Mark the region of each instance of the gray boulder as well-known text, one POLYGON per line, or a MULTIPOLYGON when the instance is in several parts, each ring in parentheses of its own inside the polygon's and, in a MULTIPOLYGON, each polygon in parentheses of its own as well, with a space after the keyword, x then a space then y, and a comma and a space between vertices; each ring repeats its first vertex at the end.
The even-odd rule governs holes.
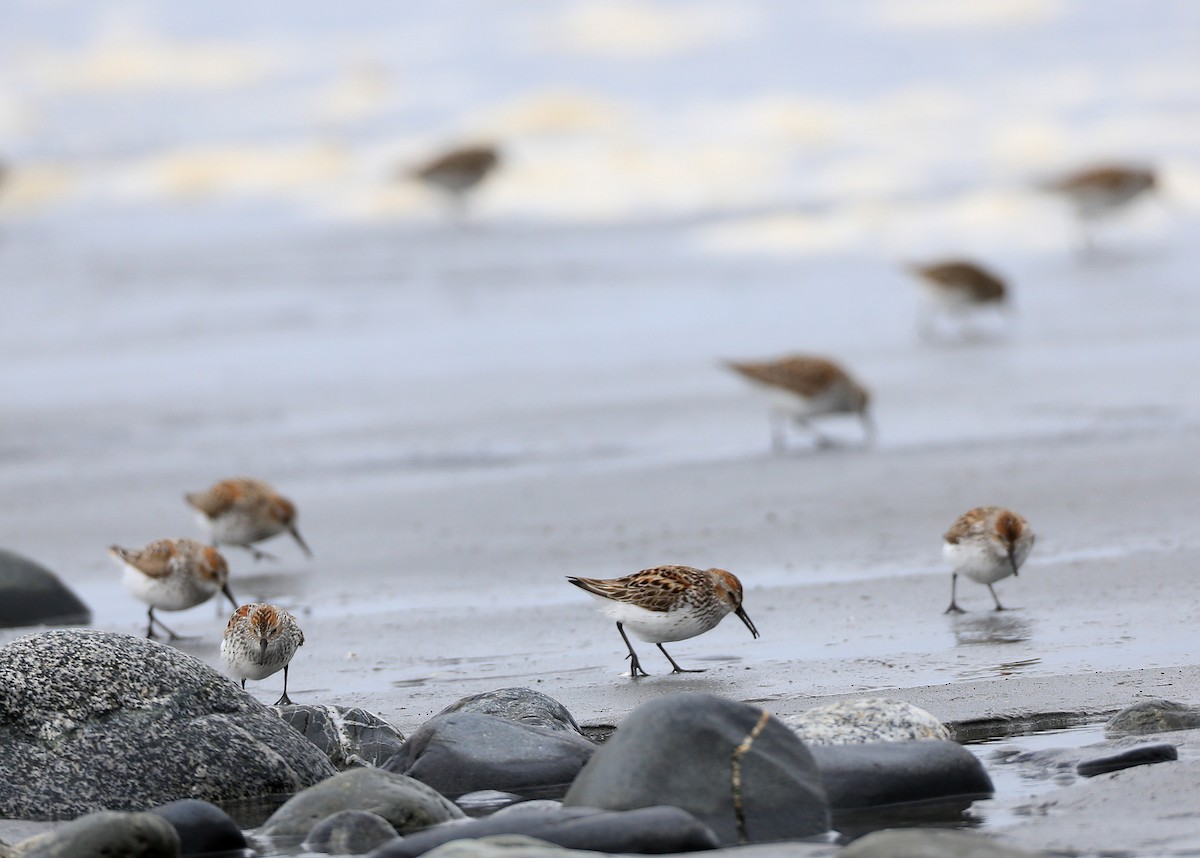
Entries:
POLYGON ((564 797, 564 805, 622 810, 666 804, 681 807, 709 826, 724 845, 794 839, 822 833, 829 829, 830 813, 821 778, 811 753, 786 725, 757 707, 709 695, 681 694, 655 699, 640 706, 626 718, 612 738, 598 749, 564 797))
POLYGON ((103 811, 80 817, 56 829, 36 836, 16 845, 17 853, 24 858, 111 858, 116 855, 125 858, 178 858, 181 854, 180 838, 168 821, 150 812, 125 813, 103 811))
POLYGON ((302 848, 307 851, 330 854, 351 855, 365 854, 397 838, 397 831, 387 820, 375 813, 359 810, 346 810, 338 812, 316 824, 302 843, 302 848))
POLYGON ((1125 708, 1112 717, 1105 725, 1105 734, 1109 736, 1137 735, 1194 729, 1200 728, 1200 707, 1192 706, 1167 700, 1155 699, 1140 702, 1125 708))
POLYGON ((993 784, 981 762, 967 750, 953 741, 915 741, 813 746, 811 750, 822 778, 830 805, 837 812, 937 800, 960 799, 966 803, 993 794, 993 784))
POLYGON ((161 817, 171 824, 179 836, 182 856, 195 856, 218 852, 228 852, 247 848, 247 843, 241 828, 229 815, 211 803, 195 799, 182 799, 151 809, 149 812, 161 817))
POLYGON ((433 717, 415 731, 398 753, 383 766, 385 770, 405 774, 429 785, 443 794, 452 797, 481 790, 498 790, 532 798, 561 797, 596 749, 592 742, 575 733, 535 726, 494 716, 469 712, 457 712, 433 717))
POLYGON ((538 727, 569 732, 582 735, 582 731, 569 711, 558 701, 540 692, 524 687, 511 687, 464 697, 437 713, 443 715, 455 712, 470 712, 489 715, 538 727))
POLYGON ((0 628, 12 628, 40 625, 85 625, 91 623, 92 615, 87 606, 50 571, 33 561, 0 548, 0 628))
POLYGON ((919 740, 951 740, 950 731, 929 712, 903 701, 886 698, 862 698, 836 702, 812 708, 796 715, 783 717, 783 721, 810 747, 817 745, 919 740))
POLYGON ((334 766, 341 770, 356 766, 378 766, 395 754, 405 741, 402 733, 377 716, 363 709, 328 705, 287 704, 271 708, 285 721, 325 752, 334 766))
POLYGON ((316 824, 340 811, 349 810, 369 811, 383 817, 398 833, 405 834, 447 821, 466 818, 457 806, 427 785, 405 776, 371 768, 356 768, 341 773, 294 796, 279 808, 258 830, 258 836, 298 843, 308 836, 316 824))
POLYGON ((718 846, 715 834, 690 814, 676 807, 660 806, 627 811, 604 811, 593 808, 540 807, 523 812, 519 804, 504 814, 436 828, 403 837, 373 853, 372 858, 415 858, 451 841, 469 840, 498 835, 523 835, 573 850, 590 850, 606 853, 662 854, 709 850, 718 846))
POLYGON ((83 629, 68 629, 25 636, 0 649, 0 816, 24 819, 70 818, 97 810, 138 810, 186 797, 218 802, 297 791, 332 775, 336 771, 321 752, 235 684, 195 658, 169 646, 138 637, 83 629))

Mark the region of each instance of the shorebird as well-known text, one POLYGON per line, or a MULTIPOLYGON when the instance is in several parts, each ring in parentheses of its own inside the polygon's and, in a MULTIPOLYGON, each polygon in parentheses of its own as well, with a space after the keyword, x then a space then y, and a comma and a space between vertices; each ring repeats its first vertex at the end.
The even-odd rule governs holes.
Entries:
POLYGON ((290 533, 305 554, 311 557, 311 552, 297 530, 295 505, 263 481, 247 478, 234 478, 220 481, 204 491, 185 494, 185 501, 199 512, 202 525, 209 530, 214 545, 226 544, 246 548, 256 559, 271 558, 271 555, 254 548, 251 544, 268 539, 285 531, 290 533))
POLYGON ((221 660, 230 674, 240 679, 243 691, 247 679, 261 680, 283 669, 284 681, 282 697, 273 705, 292 704, 287 692, 289 664, 298 648, 304 644, 304 635, 295 619, 289 612, 273 604, 255 603, 238 607, 230 618, 222 639, 220 651, 221 660))
POLYGON ((936 332, 936 320, 939 313, 957 319, 968 313, 993 307, 1004 308, 1007 304, 1007 290, 1005 282, 995 274, 974 263, 964 260, 952 259, 932 264, 909 266, 908 270, 918 278, 928 301, 919 318, 919 329, 925 338, 932 339, 936 332))
POLYGON ((618 579, 597 579, 568 576, 568 581, 586 591, 598 601, 602 612, 616 622, 617 628, 629 651, 632 677, 647 676, 624 630, 625 625, 641 640, 655 643, 673 667, 673 673, 700 672, 681 668, 664 648, 662 643, 688 639, 709 631, 731 612, 741 619, 756 639, 759 633, 743 608, 743 588, 738 578, 725 570, 717 569, 702 570, 686 566, 669 565, 647 569, 618 579))
POLYGON ((963 613, 956 601, 956 581, 960 573, 972 580, 987 586, 995 602, 995 611, 1004 610, 991 584, 1006 577, 1016 575, 1032 549, 1035 537, 1024 518, 1011 510, 995 506, 982 506, 970 510, 959 517, 944 535, 943 555, 952 567, 952 596, 950 604, 944 613, 963 613))
POLYGON ((464 212, 467 194, 481 184, 499 165, 500 159, 497 148, 489 145, 474 145, 450 150, 434 158, 423 165, 407 172, 409 176, 417 179, 447 195, 455 211, 460 215, 464 212))
POLYGON ((727 362, 727 366, 750 381, 771 400, 770 419, 773 451, 780 452, 786 447, 785 424, 789 418, 814 436, 819 446, 829 446, 835 443, 812 426, 811 419, 823 415, 844 413, 857 415, 863 424, 865 440, 869 443, 874 439, 874 426, 868 412, 869 392, 837 364, 823 357, 794 355, 763 362, 727 362))
POLYGON ((1157 187, 1157 177, 1153 170, 1145 167, 1118 165, 1102 165, 1075 172, 1045 184, 1044 189, 1062 196, 1070 203, 1080 224, 1083 235, 1083 246, 1085 250, 1095 247, 1090 226, 1099 220, 1119 211, 1157 187))
POLYGON ((155 637, 154 628, 156 624, 173 640, 181 637, 154 616, 155 608, 169 612, 183 610, 202 604, 218 592, 223 593, 236 609, 237 603, 228 587, 228 568, 225 560, 217 550, 191 539, 159 539, 140 549, 128 549, 113 545, 108 551, 124 569, 123 583, 133 596, 148 604, 147 638, 155 637))

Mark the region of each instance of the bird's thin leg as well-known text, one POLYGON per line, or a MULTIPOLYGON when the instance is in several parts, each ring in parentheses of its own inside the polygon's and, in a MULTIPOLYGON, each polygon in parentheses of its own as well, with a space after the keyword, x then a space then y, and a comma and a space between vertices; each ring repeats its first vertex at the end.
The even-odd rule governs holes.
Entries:
POLYGON ((944 613, 965 613, 964 609, 959 607, 956 602, 956 590, 957 572, 952 573, 952 598, 949 606, 944 613))
POLYGON ((245 690, 246 682, 246 678, 243 677, 241 680, 241 687, 243 691, 245 690))
POLYGON ((638 678, 639 676, 650 676, 641 666, 636 653, 631 644, 623 629, 623 625, 619 621, 616 625, 629 651, 629 657, 631 661, 631 674, 632 678, 638 678))
POLYGON ((995 611, 1003 611, 1007 609, 1002 606, 1000 602, 993 589, 992 584, 987 585, 992 595, 995 602, 995 611))
POLYGON ((786 415, 777 409, 770 410, 769 418, 771 433, 771 443, 772 451, 777 454, 785 452, 786 446, 786 415))
POLYGON ((241 546, 250 553, 256 561, 266 560, 277 561, 278 557, 269 553, 257 549, 249 545, 241 546))
POLYGON ((179 635, 153 615, 153 608, 148 609, 149 622, 147 632, 147 638, 156 638, 153 630, 156 623, 161 629, 167 633, 169 641, 184 640, 183 636, 179 635))
POLYGON ((679 666, 664 648, 661 642, 656 645, 672 665, 673 667, 673 673, 680 673, 705 672, 705 669, 684 669, 679 666))
POLYGON ((837 442, 832 438, 819 431, 807 418, 796 418, 795 423, 808 432, 814 439, 815 444, 817 448, 829 448, 837 446, 837 442))
POLYGON ((283 669, 284 679, 284 684, 282 696, 276 702, 274 705, 285 705, 283 704, 291 705, 292 701, 287 693, 288 665, 285 665, 283 669))

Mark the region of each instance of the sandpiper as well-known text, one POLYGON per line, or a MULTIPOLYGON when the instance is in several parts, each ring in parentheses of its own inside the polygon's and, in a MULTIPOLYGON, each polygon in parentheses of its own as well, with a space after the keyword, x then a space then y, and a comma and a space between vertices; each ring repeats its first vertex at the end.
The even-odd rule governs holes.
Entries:
POLYGON ((956 320, 969 313, 990 308, 1003 308, 1007 306, 1008 290, 1004 281, 994 273, 973 262, 957 259, 951 259, 931 264, 910 266, 909 271, 918 278, 928 299, 927 308, 918 319, 921 334, 930 340, 936 332, 937 315, 943 314, 956 320))
POLYGON ((981 506, 970 510, 959 517, 944 535, 943 555, 952 567, 952 596, 950 604, 944 613, 963 613, 956 601, 956 581, 960 573, 972 580, 987 586, 993 597, 996 611, 1004 610, 991 584, 1006 577, 1016 575, 1032 549, 1035 537, 1024 518, 1011 510, 995 506, 981 506))
POLYGON ((228 586, 228 569, 226 561, 216 549, 188 538, 157 540, 140 549, 129 549, 114 545, 108 551, 124 569, 123 584, 134 596, 149 605, 146 637, 155 638, 154 628, 157 624, 172 641, 181 637, 154 616, 155 608, 169 612, 183 610, 202 604, 218 592, 223 593, 236 608, 237 604, 228 586))
POLYGON ((740 580, 728 571, 717 569, 702 570, 686 566, 667 565, 647 569, 618 579, 595 579, 569 576, 568 580, 594 597, 600 604, 600 610, 614 621, 629 651, 632 677, 647 676, 624 630, 625 625, 641 640, 655 643, 672 665, 673 673, 700 672, 681 668, 663 647, 664 642, 685 640, 709 631, 731 612, 741 619, 756 639, 759 633, 743 608, 743 589, 740 580))
POLYGON ((246 548, 257 560, 273 556, 252 547, 253 543, 263 541, 286 531, 290 533, 305 554, 311 557, 311 552, 296 528, 297 511, 294 504, 260 479, 234 478, 220 481, 205 491, 185 494, 185 501, 199 512, 202 524, 209 530, 214 545, 226 544, 246 548))
POLYGON ((467 195, 485 180, 500 165, 500 156, 496 147, 489 145, 474 145, 450 150, 411 170, 406 174, 446 194, 457 213, 463 214, 467 195))
POLYGON ((243 690, 247 679, 261 680, 283 669, 284 681, 282 697, 273 705, 292 704, 287 692, 289 665, 298 648, 304 644, 304 635, 295 619, 289 612, 273 604, 255 603, 238 607, 230 618, 222 639, 220 653, 222 662, 229 673, 240 680, 243 690))
POLYGON ((1083 232, 1083 246, 1085 250, 1093 248, 1094 242, 1090 229, 1092 224, 1121 210, 1144 195, 1156 189, 1158 183, 1155 171, 1146 167, 1114 164, 1097 166, 1077 171, 1045 184, 1045 190, 1061 195, 1071 204, 1083 232))
POLYGON ((821 356, 794 355, 762 362, 727 362, 727 366, 747 379, 770 398, 770 420, 773 451, 780 452, 786 448, 785 428, 788 418, 811 433, 819 446, 831 446, 834 442, 814 428, 810 419, 823 415, 845 413, 858 415, 863 425, 865 439, 868 444, 874 438, 874 426, 868 412, 869 392, 835 362, 821 356))

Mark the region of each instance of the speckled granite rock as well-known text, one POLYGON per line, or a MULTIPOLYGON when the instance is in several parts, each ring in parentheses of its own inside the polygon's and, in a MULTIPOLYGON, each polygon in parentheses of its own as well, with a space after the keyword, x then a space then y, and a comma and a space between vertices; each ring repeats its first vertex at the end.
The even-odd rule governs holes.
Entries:
POLYGON ((538 727, 569 732, 582 735, 580 728, 571 714, 560 702, 538 691, 523 687, 511 687, 464 697, 442 710, 439 715, 455 712, 472 712, 489 715, 538 727))
POLYGON ((127 858, 179 858, 181 851, 179 835, 169 822, 154 814, 142 812, 134 813, 109 812, 105 811, 82 816, 58 828, 17 844, 16 851, 23 858, 127 858))
POLYGON ((808 745, 846 744, 882 741, 938 740, 951 740, 951 734, 943 724, 926 711, 903 701, 885 698, 864 698, 853 700, 836 702, 810 709, 800 714, 781 718, 808 745))
POLYGON ((41 625, 85 625, 91 622, 91 613, 87 606, 50 571, 37 563, 7 550, 0 549, 0 628, 12 628, 41 625))
POLYGON ((516 793, 528 797, 561 797, 596 749, 594 744, 576 733, 533 726, 520 722, 472 712, 455 712, 432 718, 415 731, 399 752, 382 767, 387 770, 409 775, 450 797, 486 789, 516 793))
POLYGON ((428 786, 409 777, 371 768, 356 768, 341 773, 294 796, 278 809, 257 831, 260 836, 278 840, 291 839, 298 843, 308 836, 317 823, 343 810, 366 810, 381 816, 401 834, 412 832, 443 822, 466 818, 457 806, 428 786))
POLYGON ((356 766, 379 766, 396 753, 406 740, 401 732, 365 709, 326 705, 289 704, 270 708, 324 752, 339 771, 356 766))
POLYGON ((679 694, 654 699, 638 707, 622 722, 613 737, 599 747, 564 798, 564 805, 625 809, 667 804, 685 809, 709 826, 724 845, 794 839, 827 832, 831 816, 820 774, 808 748, 782 722, 757 707, 711 695, 679 694))
POLYGON ((134 636, 71 628, 25 636, 0 649, 0 816, 23 819, 63 819, 102 809, 139 810, 181 798, 221 801, 298 791, 336 772, 323 753, 236 685, 194 657, 162 644, 134 636))
POLYGON ((1164 700, 1147 700, 1127 707, 1116 714, 1105 724, 1105 734, 1109 736, 1138 735, 1200 728, 1200 707, 1164 700))

